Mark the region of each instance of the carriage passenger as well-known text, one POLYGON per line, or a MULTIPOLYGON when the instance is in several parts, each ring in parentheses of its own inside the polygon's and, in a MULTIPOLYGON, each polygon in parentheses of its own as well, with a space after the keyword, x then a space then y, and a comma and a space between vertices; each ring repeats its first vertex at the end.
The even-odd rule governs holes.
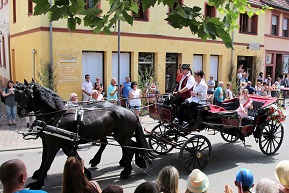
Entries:
POLYGON ((180 108, 177 114, 177 116, 174 120, 174 123, 178 124, 182 124, 183 127, 187 127, 189 124, 189 119, 192 118, 195 120, 197 115, 195 110, 198 105, 201 104, 206 103, 201 101, 204 100, 206 100, 207 96, 207 89, 208 87, 204 80, 202 80, 202 79, 204 75, 204 72, 201 70, 194 73, 195 80, 196 82, 194 86, 193 91, 191 91, 191 97, 189 98, 184 102, 180 105, 180 108), (191 116, 190 118, 190 114, 192 114, 191 116))
POLYGON ((179 85, 177 89, 173 94, 177 96, 173 99, 172 98, 171 104, 176 104, 177 106, 181 104, 183 102, 188 98, 190 97, 190 92, 193 87, 195 83, 195 80, 191 73, 190 64, 183 64, 181 68, 183 76, 182 77, 179 83, 179 85))
POLYGON ((240 122, 239 122, 241 125, 243 117, 248 117, 248 109, 253 109, 252 102, 252 101, 249 97, 249 93, 248 89, 244 89, 239 101, 240 101, 240 105, 238 109, 235 111, 237 111, 240 118, 240 122))
POLYGON ((98 95, 98 91, 96 90, 92 90, 91 92, 91 96, 88 101, 97 101, 98 95))

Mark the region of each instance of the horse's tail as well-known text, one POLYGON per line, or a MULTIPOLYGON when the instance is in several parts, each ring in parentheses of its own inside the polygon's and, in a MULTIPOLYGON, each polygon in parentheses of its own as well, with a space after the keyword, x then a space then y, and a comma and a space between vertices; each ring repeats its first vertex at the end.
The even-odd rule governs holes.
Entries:
POLYGON ((148 144, 145 137, 142 126, 141 125, 139 121, 138 120, 136 131, 135 129, 135 134, 137 145, 140 148, 145 148, 143 149, 139 149, 139 153, 151 167, 152 163, 153 165, 153 161, 152 159, 154 156, 153 152, 151 150, 147 150, 145 149, 149 149, 148 144))

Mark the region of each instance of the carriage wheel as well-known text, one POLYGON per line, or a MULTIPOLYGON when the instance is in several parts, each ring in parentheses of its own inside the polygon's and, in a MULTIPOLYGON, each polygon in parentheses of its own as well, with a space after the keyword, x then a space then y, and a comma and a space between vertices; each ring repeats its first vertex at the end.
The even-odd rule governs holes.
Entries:
POLYGON ((176 133, 170 132, 172 126, 166 125, 164 125, 160 123, 152 129, 151 134, 152 135, 148 138, 148 142, 149 148, 153 149, 154 152, 158 154, 163 155, 168 153, 173 150, 174 146, 173 144, 175 140, 175 135, 171 135, 176 133))
POLYGON ((271 120, 266 122, 265 123, 261 129, 260 135, 259 138, 259 146, 262 152, 266 155, 271 155, 277 152, 281 145, 283 140, 284 134, 284 129, 283 125, 279 122, 278 122, 271 120))
POLYGON ((236 142, 239 138, 239 137, 225 133, 221 131, 220 130, 221 137, 227 142, 231 143, 236 142))
POLYGON ((206 166, 212 155, 212 149, 210 141, 204 136, 200 135, 195 135, 187 140, 182 146, 180 151, 179 158, 181 164, 183 168, 188 170, 191 171, 196 168, 198 169, 202 169, 206 166))

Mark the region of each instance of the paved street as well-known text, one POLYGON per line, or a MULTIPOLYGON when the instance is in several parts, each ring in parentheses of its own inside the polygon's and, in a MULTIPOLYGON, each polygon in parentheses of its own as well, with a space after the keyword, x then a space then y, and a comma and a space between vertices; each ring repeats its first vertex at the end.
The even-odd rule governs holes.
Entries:
MULTIPOLYGON (((207 136, 212 144, 213 153, 212 157, 204 171, 208 176, 210 181, 209 192, 222 192, 226 183, 229 183, 236 192, 233 184, 236 171, 242 167, 252 170, 256 180, 264 177, 268 177, 276 181, 274 175, 274 170, 276 163, 284 159, 288 159, 288 143, 289 137, 286 129, 283 143, 278 152, 272 156, 265 156, 260 150, 253 137, 246 138, 246 143, 252 145, 252 148, 247 148, 240 142, 229 144, 224 141, 219 134, 213 135, 213 131, 207 132, 201 132, 200 134, 207 136)), ((102 188, 112 183, 120 185, 125 189, 124 193, 132 193, 137 185, 145 181, 152 181, 156 179, 159 171, 166 165, 173 165, 179 170, 180 176, 180 188, 181 192, 185 192, 186 183, 186 179, 189 173, 181 167, 178 159, 179 153, 179 149, 174 150, 167 155, 159 156, 156 158, 154 166, 145 170, 140 169, 133 164, 133 172, 131 177, 127 180, 119 180, 119 175, 122 169, 118 164, 121 156, 119 147, 109 146, 104 152, 102 160, 100 164, 97 168, 89 168, 88 162, 92 158, 94 153, 98 150, 98 146, 82 145, 79 151, 81 157, 85 160, 85 164, 92 173, 93 178, 98 181, 102 188)), ((18 133, 17 135, 17 130, 25 129, 25 121, 21 119, 16 127, 8 127, 6 123, 0 127, 1 139, 0 163, 13 158, 17 158, 23 160, 27 166, 29 179, 28 183, 32 181, 30 178, 33 172, 39 167, 41 158, 41 149, 34 149, 20 150, 23 146, 37 147, 41 143, 37 140, 33 142, 34 144, 24 141, 18 133), (8 144, 8 141, 2 144, 3 133, 10 134, 5 137, 17 140, 21 145, 11 143, 11 148, 8 144), (2 151, 9 147, 10 151, 2 151), (11 150, 14 146, 15 151, 11 150)), ((49 192, 54 193, 61 191, 61 175, 66 158, 61 150, 57 155, 48 173, 48 176, 45 181, 45 186, 43 189, 49 192)), ((153 127, 155 123, 147 117, 142 119, 144 127, 149 128, 153 127)), ((287 107, 286 114, 288 117, 289 111, 287 107)), ((285 125, 288 125, 289 120, 286 120, 285 125)), ((2 189, 1 184, 0 189, 2 189)))

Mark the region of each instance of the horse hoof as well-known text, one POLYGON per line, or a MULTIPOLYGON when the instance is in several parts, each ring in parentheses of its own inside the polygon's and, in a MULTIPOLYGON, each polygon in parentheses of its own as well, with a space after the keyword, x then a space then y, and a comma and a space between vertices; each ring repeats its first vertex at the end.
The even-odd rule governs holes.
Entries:
POLYGON ((29 183, 26 187, 32 190, 40 190, 44 184, 44 182, 37 181, 35 182, 29 183))
POLYGON ((131 170, 130 172, 122 171, 120 175, 120 179, 128 179, 131 173, 131 170))
POLYGON ((89 164, 92 166, 90 167, 95 167, 101 162, 93 159, 92 158, 89 162, 89 164))

